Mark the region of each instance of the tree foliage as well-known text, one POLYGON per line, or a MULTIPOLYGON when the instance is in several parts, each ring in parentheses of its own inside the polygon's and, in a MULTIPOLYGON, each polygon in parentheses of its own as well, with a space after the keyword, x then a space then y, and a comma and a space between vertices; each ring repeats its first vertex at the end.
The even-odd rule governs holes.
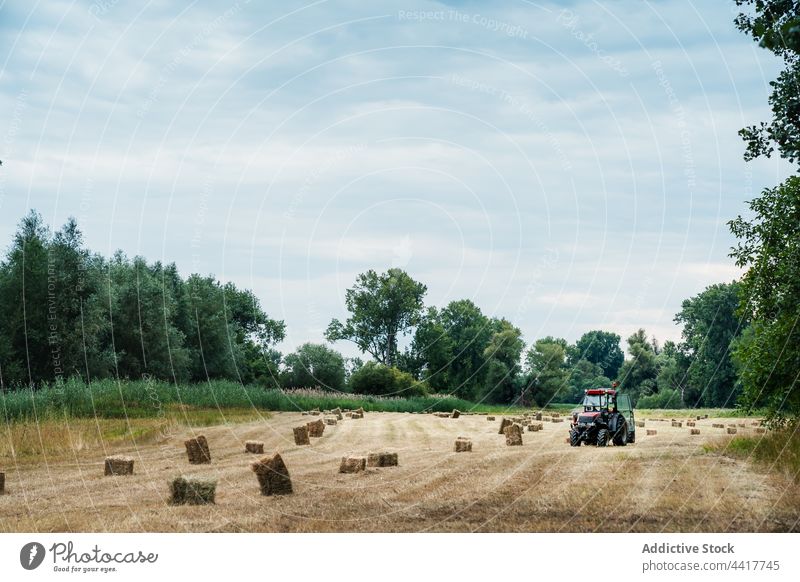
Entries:
POLYGON ((373 269, 359 275, 353 288, 347 289, 345 301, 350 317, 343 323, 336 319, 331 320, 326 332, 327 341, 348 340, 354 342, 362 352, 368 352, 379 362, 389 366, 396 365, 398 357, 398 340, 419 323, 423 308, 423 299, 428 287, 415 281, 401 269, 393 268, 379 275, 373 269))
POLYGON ((369 361, 353 373, 350 379, 350 388, 353 393, 403 397, 424 396, 427 392, 423 383, 416 380, 411 374, 402 371, 395 367, 391 367, 374 361, 369 361))
POLYGON ((78 225, 72 218, 53 235, 34 211, 23 218, 5 259, 0 264, 0 381, 4 387, 39 384, 75 376, 86 379, 150 377, 178 382, 223 379, 254 382, 276 377, 278 364, 271 346, 284 337, 284 322, 269 319, 252 292, 239 290, 231 283, 222 285, 212 277, 191 276, 182 280, 174 264, 148 263, 143 257, 128 258, 119 251, 109 260, 86 251, 78 225))
MULTIPOLYGON (((765 189, 760 196, 749 202, 752 218, 739 217, 730 222, 731 231, 740 240, 732 252, 738 266, 748 269, 742 280, 740 314, 753 322, 737 342, 733 356, 743 390, 741 402, 747 408, 768 405, 768 417, 778 423, 800 417, 800 335, 797 330, 800 319, 800 235, 800 178, 793 176, 777 187, 765 189)), ((785 65, 777 79, 771 82, 772 92, 769 98, 772 115, 771 121, 742 129, 740 133, 747 143, 745 160, 771 155, 777 149, 780 156, 795 164, 800 158, 800 23, 800 3, 796 0, 737 0, 737 5, 753 9, 736 17, 737 27, 782 59, 785 65)))
POLYGON ((731 344, 748 324, 747 319, 741 319, 736 314, 739 300, 739 283, 733 282, 729 284, 721 283, 710 286, 696 296, 683 301, 681 310, 675 317, 675 321, 683 325, 681 349, 689 356, 690 363, 686 372, 686 383, 696 388, 700 394, 699 402, 705 406, 730 406, 736 402, 738 395, 738 385, 736 372, 731 357, 731 344))
POLYGON ((535 342, 533 346, 527 351, 525 358, 526 374, 525 389, 535 403, 542 407, 554 402, 561 402, 567 395, 568 389, 569 371, 566 366, 566 340, 547 337, 535 342))
POLYGON ((288 354, 284 357, 285 371, 283 377, 283 384, 287 387, 320 387, 324 389, 340 391, 345 390, 345 363, 341 354, 322 344, 305 343, 292 353, 288 354))
POLYGON ((595 330, 585 333, 576 343, 573 351, 575 363, 582 359, 600 366, 602 376, 615 379, 624 360, 624 354, 620 346, 620 336, 614 333, 600 330, 595 330))

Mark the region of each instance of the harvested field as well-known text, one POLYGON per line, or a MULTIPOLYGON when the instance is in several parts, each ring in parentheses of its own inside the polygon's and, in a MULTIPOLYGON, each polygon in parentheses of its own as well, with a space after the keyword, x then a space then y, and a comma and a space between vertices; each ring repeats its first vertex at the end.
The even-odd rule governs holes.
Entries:
POLYGON ((203 427, 203 433, 213 445, 213 463, 188 466, 183 441, 193 434, 184 429, 137 446, 130 444, 85 447, 70 453, 20 459, 0 458, 0 467, 6 475, 6 494, 0 497, 0 531, 30 532, 71 531, 177 532, 472 531, 589 531, 704 532, 797 531, 800 527, 800 488, 785 477, 740 460, 706 452, 708 443, 723 444, 732 439, 723 431, 710 431, 712 419, 696 421, 702 435, 693 437, 687 429, 660 423, 658 433, 626 447, 571 447, 564 442, 569 424, 546 423, 520 446, 507 446, 495 423, 487 423, 480 415, 462 415, 458 422, 443 421, 428 414, 368 413, 359 421, 344 420, 308 445, 294 445, 293 429, 307 419, 299 413, 277 413, 265 420, 203 427), (266 451, 278 451, 291 473, 293 495, 263 496, 250 466, 254 459, 243 454, 243 443, 249 440, 263 441, 266 451), (187 469, 194 476, 216 481, 213 505, 170 505, 168 483, 187 469), (402 463, 392 468, 368 467, 350 475, 337 472, 343 456, 363 457, 378 450, 398 453, 402 463), (98 468, 112 454, 135 459, 136 472, 124 478, 107 478, 98 468), (454 442, 461 435, 475 444, 470 454, 454 454, 454 442), (607 490, 622 492, 609 498, 607 490))

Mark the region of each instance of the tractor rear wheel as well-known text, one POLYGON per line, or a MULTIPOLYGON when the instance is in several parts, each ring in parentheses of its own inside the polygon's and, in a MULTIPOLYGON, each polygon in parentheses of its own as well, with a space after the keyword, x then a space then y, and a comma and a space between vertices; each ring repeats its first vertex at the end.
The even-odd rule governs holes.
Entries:
POLYGON ((600 429, 597 434, 597 447, 604 447, 608 444, 609 438, 609 431, 606 429, 600 429))
POLYGON ((613 437, 613 444, 616 446, 625 446, 628 441, 628 437, 627 424, 623 422, 622 424, 615 433, 613 437))
POLYGON ((579 432, 575 429, 572 429, 569 436, 570 440, 570 445, 574 447, 576 447, 580 446, 580 436, 579 432))

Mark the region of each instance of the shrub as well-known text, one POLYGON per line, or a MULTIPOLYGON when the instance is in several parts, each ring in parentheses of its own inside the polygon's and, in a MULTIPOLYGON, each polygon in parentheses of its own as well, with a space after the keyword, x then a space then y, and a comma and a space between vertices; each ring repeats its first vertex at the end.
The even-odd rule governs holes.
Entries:
POLYGON ((654 394, 640 397, 636 405, 637 408, 648 409, 676 409, 685 407, 683 403, 679 391, 672 389, 664 389, 654 394))
POLYGON ((418 382, 413 376, 394 367, 390 367, 374 362, 369 362, 352 374, 350 381, 351 389, 354 393, 408 397, 423 396, 427 394, 424 383, 418 382))

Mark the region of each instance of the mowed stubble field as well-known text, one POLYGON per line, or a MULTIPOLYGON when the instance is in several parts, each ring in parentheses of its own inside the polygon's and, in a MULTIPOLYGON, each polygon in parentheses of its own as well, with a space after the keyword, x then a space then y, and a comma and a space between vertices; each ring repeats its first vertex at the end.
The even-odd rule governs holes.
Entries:
POLYGON ((672 428, 669 422, 647 421, 647 428, 656 428, 659 435, 648 437, 639 427, 636 444, 625 447, 570 447, 566 442, 568 422, 546 423, 540 433, 525 432, 523 447, 508 447, 498 431, 500 416, 490 423, 483 414, 452 419, 426 415, 371 412, 362 419, 345 419, 307 446, 295 446, 291 428, 314 418, 296 413, 276 413, 261 421, 178 431, 154 444, 87 450, 68 457, 28 459, 12 467, 5 463, 7 495, 0 496, 0 531, 151 532, 607 532, 647 531, 716 532, 797 531, 800 514, 799 488, 786 478, 748 463, 704 452, 703 443, 725 439, 724 430, 712 429, 712 422, 732 423, 734 418, 698 420, 699 436, 690 436, 688 428, 672 428), (289 469, 295 492, 289 496, 262 497, 249 465, 257 456, 244 453, 244 440, 264 440, 266 452, 280 451, 289 469), (219 479, 215 506, 169 506, 168 480, 179 474, 212 476, 219 479), (384 451, 399 452, 400 467, 368 469, 358 474, 338 474, 342 455, 384 451), (188 465, 182 440, 197 434, 207 435, 213 460, 211 465, 188 465), (125 454, 135 458, 135 476, 103 477, 103 459, 106 453, 125 454), (473 453, 453 453, 453 442, 458 435, 472 438, 473 453))

